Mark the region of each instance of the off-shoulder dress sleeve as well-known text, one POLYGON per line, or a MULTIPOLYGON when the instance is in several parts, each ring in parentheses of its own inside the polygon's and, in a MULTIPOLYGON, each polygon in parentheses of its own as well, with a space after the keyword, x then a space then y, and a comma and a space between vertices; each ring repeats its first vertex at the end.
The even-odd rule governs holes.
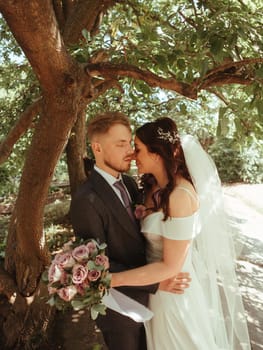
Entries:
POLYGON ((174 218, 169 218, 165 221, 161 221, 161 235, 166 238, 176 240, 188 240, 192 239, 197 235, 200 230, 198 222, 198 212, 197 212, 192 215, 187 217, 174 218))
POLYGON ((170 217, 165 221, 163 221, 163 212, 158 212, 152 213, 142 220, 141 225, 141 229, 144 234, 151 234, 175 240, 190 240, 194 238, 200 231, 199 217, 199 213, 197 210, 193 215, 185 217, 175 218, 177 217, 170 217))

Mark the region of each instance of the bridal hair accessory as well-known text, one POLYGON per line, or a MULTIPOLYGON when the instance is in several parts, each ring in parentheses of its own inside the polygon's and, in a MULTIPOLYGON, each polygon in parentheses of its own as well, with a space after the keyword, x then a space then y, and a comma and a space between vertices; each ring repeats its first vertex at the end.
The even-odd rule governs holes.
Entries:
POLYGON ((177 133, 174 131, 170 132, 170 131, 165 132, 161 127, 158 127, 157 132, 159 136, 157 138, 168 142, 172 144, 175 144, 180 139, 178 133, 177 133))

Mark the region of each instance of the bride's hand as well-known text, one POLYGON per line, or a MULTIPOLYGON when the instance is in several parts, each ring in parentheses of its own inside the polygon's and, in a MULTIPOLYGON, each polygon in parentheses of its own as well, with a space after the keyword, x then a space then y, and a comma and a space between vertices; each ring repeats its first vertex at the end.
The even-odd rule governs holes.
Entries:
POLYGON ((174 277, 159 283, 159 289, 164 291, 173 293, 178 294, 182 294, 186 291, 184 290, 190 286, 191 278, 189 273, 187 272, 181 272, 174 277))

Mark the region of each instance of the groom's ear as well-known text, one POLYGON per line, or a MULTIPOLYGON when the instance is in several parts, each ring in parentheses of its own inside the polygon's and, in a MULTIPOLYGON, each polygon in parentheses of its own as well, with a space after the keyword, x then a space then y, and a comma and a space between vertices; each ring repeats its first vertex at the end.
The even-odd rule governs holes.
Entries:
POLYGON ((94 154, 96 153, 100 153, 102 149, 100 143, 98 142, 93 142, 91 145, 92 150, 94 154))

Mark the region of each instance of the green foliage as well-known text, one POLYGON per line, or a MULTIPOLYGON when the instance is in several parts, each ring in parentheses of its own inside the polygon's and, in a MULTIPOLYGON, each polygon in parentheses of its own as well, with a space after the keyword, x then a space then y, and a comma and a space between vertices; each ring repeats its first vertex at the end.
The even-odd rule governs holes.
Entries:
MULTIPOLYGON (((34 75, 30 66, 9 30, 0 16, 0 35, 1 39, 0 62, 0 117, 1 121, 0 136, 0 142, 4 140, 7 134, 8 134, 19 118, 21 113, 31 104, 33 100, 39 97, 40 92, 39 85, 34 75)), ((0 194, 7 195, 16 192, 18 187, 22 169, 24 163, 26 151, 31 141, 32 133, 32 129, 29 129, 26 133, 15 145, 13 151, 8 159, 0 168, 0 194), (2 174, 6 174, 4 178, 2 174)))
MULTIPOLYGON (((104 19, 100 32, 95 38, 88 37, 89 56, 101 49, 107 53, 108 59, 114 62, 126 62, 151 71, 165 77, 174 77, 180 81, 190 83, 197 78, 203 78, 208 71, 225 62, 236 61, 249 57, 259 57, 263 50, 263 34, 262 25, 263 7, 259 1, 245 3, 237 1, 230 1, 221 0, 216 2, 208 1, 189 2, 184 0, 174 2, 166 1, 141 1, 137 0, 114 7, 104 19)), ((88 110, 88 115, 92 115, 95 111, 112 109, 121 110, 127 113, 135 126, 160 114, 175 114, 180 120, 184 118, 187 125, 199 117, 211 115, 207 131, 205 131, 208 118, 203 124, 200 120, 199 130, 194 130, 202 139, 205 134, 210 134, 209 127, 214 128, 215 109, 209 101, 214 100, 214 106, 220 108, 217 135, 227 135, 231 130, 232 136, 240 139, 250 134, 252 130, 259 139, 262 135, 262 114, 263 104, 262 73, 262 64, 257 64, 254 70, 256 77, 255 84, 245 87, 234 85, 218 87, 210 91, 215 96, 208 97, 208 93, 201 93, 196 104, 203 107, 204 111, 198 110, 198 115, 188 116, 194 102, 172 93, 158 89, 149 88, 145 83, 126 78, 122 79, 125 94, 111 92, 98 100, 88 110), (179 108, 173 108, 177 102, 179 108), (205 103, 210 103, 210 107, 206 107, 205 103)))
MULTIPOLYGON (((86 29, 82 30, 83 41, 69 48, 71 55, 82 64, 89 61, 93 56, 102 53, 106 61, 117 63, 129 63, 157 74, 163 77, 172 77, 185 83, 190 83, 198 77, 201 83, 207 73, 218 65, 247 58, 263 57, 263 32, 262 28, 263 8, 260 0, 242 2, 237 0, 200 1, 132 0, 128 2, 121 2, 108 10, 96 35, 92 37, 86 29)), ((110 90, 87 107, 87 119, 101 111, 118 110, 128 114, 134 128, 146 121, 164 115, 174 118, 180 130, 196 134, 206 147, 222 136, 236 140, 243 153, 248 148, 246 139, 253 136, 256 140, 262 139, 263 91, 262 87, 263 65, 259 63, 249 70, 251 75, 255 75, 254 84, 247 86, 236 85, 216 87, 208 92, 199 94, 197 101, 192 101, 174 93, 156 88, 151 88, 144 82, 125 77, 120 80, 123 92, 116 89, 110 90)), ((40 89, 29 65, 2 18, 0 16, 0 35, 1 39, 0 62, 0 116, 1 120, 0 141, 4 138, 17 120, 20 114, 40 93, 40 89)), ((5 193, 16 190, 24 160, 26 150, 31 141, 31 130, 17 143, 9 160, 0 169, 0 192, 5 193)), ((63 158, 56 169, 55 180, 67 179, 65 162, 63 158)))
POLYGON ((217 166, 220 177, 223 182, 235 182, 258 183, 263 183, 263 140, 258 141, 254 138, 246 138, 246 144, 242 147, 235 139, 222 137, 217 140, 209 149, 209 152, 213 158, 217 166))
MULTIPOLYGON (((19 118, 21 114, 34 100, 40 96, 40 89, 31 68, 29 64, 23 56, 20 49, 15 50, 14 47, 16 44, 10 33, 6 31, 3 21, 0 18, 0 32, 2 37, 5 31, 5 41, 6 45, 1 52, 0 57, 0 112, 1 125, 0 130, 0 142, 5 139, 6 135, 8 134, 19 118)), ((17 192, 26 155, 26 152, 30 144, 34 129, 34 121, 31 127, 19 140, 14 146, 13 150, 7 161, 0 166, 0 197, 9 195, 17 192)), ((61 182, 68 181, 67 168, 64 155, 56 168, 54 179, 57 182, 61 182)))
POLYGON ((9 168, 7 165, 4 165, 0 166, 0 197, 9 195, 17 190, 18 183, 16 180, 16 178, 11 175, 10 176, 9 168))
POLYGON ((122 60, 123 56, 115 54, 121 52, 127 62, 141 66, 146 66, 154 72, 166 75, 174 74, 177 79, 190 82, 195 77, 204 75, 208 69, 213 68, 217 62, 222 62, 225 58, 238 59, 255 54, 254 49, 255 41, 260 52, 263 48, 262 31, 260 25, 262 21, 262 7, 256 6, 250 2, 246 5, 237 1, 220 1, 215 3, 211 1, 199 2, 179 1, 174 2, 168 1, 132 1, 132 7, 125 5, 120 5, 114 8, 105 19, 105 29, 104 36, 107 36, 108 49, 116 56, 116 61, 122 60), (250 19, 248 22, 248 14, 250 19))

